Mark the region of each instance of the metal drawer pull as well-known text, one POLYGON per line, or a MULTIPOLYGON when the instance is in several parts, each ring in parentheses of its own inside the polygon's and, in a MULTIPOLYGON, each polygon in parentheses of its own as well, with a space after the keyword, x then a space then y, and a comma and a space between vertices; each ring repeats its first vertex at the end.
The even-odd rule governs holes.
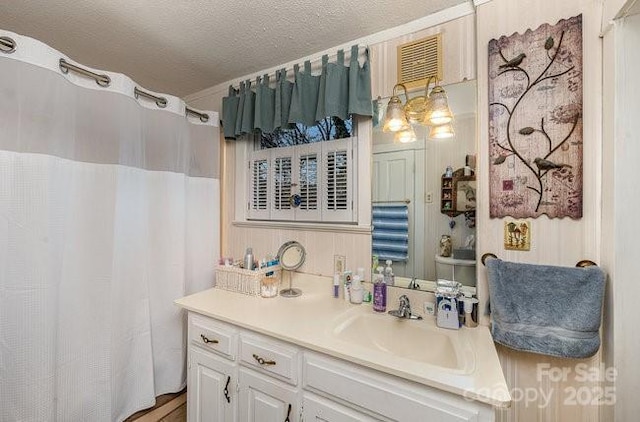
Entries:
POLYGON ((253 354, 253 358, 261 365, 276 365, 276 362, 272 360, 266 360, 256 354, 253 354))
POLYGON ((201 334, 202 341, 206 344, 210 343, 215 344, 219 343, 219 341, 215 339, 211 340, 207 338, 204 334, 201 334))
POLYGON ((285 420, 283 421, 286 422, 290 422, 290 414, 292 409, 292 405, 290 404, 289 403, 288 408, 287 415, 285 420))
POLYGON ((228 403, 230 403, 230 399, 228 387, 230 382, 230 376, 228 376, 227 379, 225 387, 223 392, 224 392, 225 399, 226 399, 228 403))

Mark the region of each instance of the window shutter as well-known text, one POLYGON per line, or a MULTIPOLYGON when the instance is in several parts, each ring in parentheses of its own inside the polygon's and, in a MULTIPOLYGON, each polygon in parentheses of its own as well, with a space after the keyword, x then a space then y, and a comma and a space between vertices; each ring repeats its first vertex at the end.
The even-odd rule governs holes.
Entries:
POLYGON ((290 198, 292 194, 292 172, 293 154, 294 152, 292 148, 279 148, 272 150, 273 157, 271 161, 272 165, 272 203, 271 218, 281 220, 294 220, 293 208, 291 205, 290 198))
POLYGON ((269 217, 269 199, 270 195, 269 190, 269 155, 267 151, 261 151, 253 154, 252 159, 249 163, 251 180, 249 184, 249 203, 248 218, 255 219, 263 219, 269 217))
POLYGON ((295 211, 295 218, 299 221, 321 221, 322 217, 322 209, 321 184, 322 174, 321 170, 322 147, 321 143, 316 143, 303 146, 298 146, 296 152, 297 164, 295 181, 298 187, 293 191, 301 196, 301 204, 295 211))
POLYGON ((352 198, 354 173, 352 152, 353 138, 340 140, 323 142, 324 175, 323 186, 323 199, 324 203, 322 217, 322 221, 349 222, 353 221, 353 200, 352 198))

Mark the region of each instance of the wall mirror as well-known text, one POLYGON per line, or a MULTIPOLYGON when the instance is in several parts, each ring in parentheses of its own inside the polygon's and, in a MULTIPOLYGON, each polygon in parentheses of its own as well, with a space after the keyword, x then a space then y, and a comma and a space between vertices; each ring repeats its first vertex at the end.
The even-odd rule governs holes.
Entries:
MULTIPOLYGON (((372 203, 374 231, 374 256, 381 235, 386 249, 392 249, 387 254, 393 255, 393 266, 397 286, 433 290, 437 278, 454 279, 471 288, 475 288, 475 163, 477 138, 476 129, 476 81, 467 81, 444 86, 455 118, 453 125, 455 134, 453 138, 438 140, 428 139, 429 127, 415 126, 418 141, 410 143, 394 143, 394 134, 383 132, 381 123, 388 98, 378 99, 379 119, 374 119, 373 136, 372 203), (453 252, 451 257, 440 257, 440 246, 443 235, 450 236, 453 252), (379 234, 386 224, 399 229, 389 236, 379 234), (447 174, 447 166, 451 167, 450 179, 447 174), (406 246, 402 245, 402 238, 406 238, 406 246), (415 278, 415 282, 409 286, 410 281, 415 278)), ((384 265, 385 257, 379 254, 380 265, 384 265)))

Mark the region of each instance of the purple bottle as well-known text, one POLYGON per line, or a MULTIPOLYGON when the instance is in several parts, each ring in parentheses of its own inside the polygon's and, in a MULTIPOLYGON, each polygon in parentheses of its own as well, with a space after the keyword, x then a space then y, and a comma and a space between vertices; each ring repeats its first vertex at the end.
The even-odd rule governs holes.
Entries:
POLYGON ((373 307, 374 311, 379 312, 386 312, 386 305, 387 287, 385 283, 383 273, 382 275, 383 267, 379 267, 376 269, 378 272, 375 277, 373 288, 373 307))

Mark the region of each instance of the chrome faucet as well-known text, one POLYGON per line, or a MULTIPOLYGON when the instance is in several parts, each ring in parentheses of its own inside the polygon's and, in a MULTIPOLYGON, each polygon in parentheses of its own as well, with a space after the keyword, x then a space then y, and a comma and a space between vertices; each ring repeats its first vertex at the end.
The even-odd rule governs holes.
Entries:
POLYGON ((409 299, 406 295, 402 295, 399 299, 399 308, 396 310, 390 310, 388 313, 393 316, 404 319, 412 319, 419 320, 423 318, 418 315, 413 315, 411 309, 409 299))

